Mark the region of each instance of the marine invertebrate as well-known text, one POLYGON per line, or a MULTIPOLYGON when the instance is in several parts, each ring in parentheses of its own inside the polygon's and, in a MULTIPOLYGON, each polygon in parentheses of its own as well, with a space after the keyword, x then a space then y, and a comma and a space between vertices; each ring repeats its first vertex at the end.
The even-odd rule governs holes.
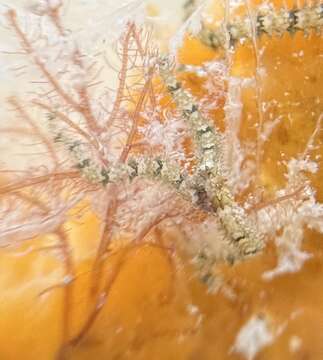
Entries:
MULTIPOLYGON (((321 115, 305 148, 297 159, 288 159, 288 184, 270 199, 261 199, 254 169, 260 174, 259 164, 263 146, 278 121, 263 123, 257 130, 257 139, 243 148, 234 121, 239 121, 239 111, 231 111, 243 84, 238 78, 236 82, 229 75, 230 53, 225 62, 214 62, 197 69, 202 78, 212 78, 222 84, 206 83, 209 99, 198 99, 179 78, 184 75, 173 66, 169 57, 160 56, 152 44, 151 36, 130 21, 125 28, 117 49, 120 59, 117 92, 99 97, 93 90, 101 79, 100 72, 63 26, 58 12, 62 4, 48 1, 42 10, 41 20, 46 23, 45 31, 34 40, 24 31, 15 10, 8 10, 7 22, 19 40, 23 51, 37 71, 42 83, 42 91, 22 101, 14 96, 8 101, 18 117, 29 123, 30 129, 4 128, 5 132, 23 133, 38 138, 48 153, 44 166, 21 173, 10 170, 2 170, 10 178, 0 187, 3 221, 1 230, 2 246, 8 248, 36 235, 46 232, 54 233, 59 244, 45 244, 41 249, 60 250, 65 266, 62 282, 52 285, 41 294, 59 288, 65 291, 64 314, 64 326, 61 353, 69 346, 79 344, 89 332, 106 302, 114 282, 132 251, 144 243, 152 229, 163 223, 181 229, 186 234, 193 229, 199 238, 187 236, 188 240, 182 247, 191 254, 199 276, 212 292, 217 286, 214 265, 224 260, 232 264, 258 252, 266 243, 280 231, 284 232, 280 238, 293 238, 289 230, 297 226, 297 233, 301 236, 305 224, 321 231, 322 206, 315 203, 315 194, 304 173, 316 172, 316 165, 308 160, 321 127, 321 115), (96 245, 93 264, 88 270, 91 274, 90 299, 86 319, 75 332, 70 326, 72 312, 71 297, 79 274, 75 274, 75 260, 66 240, 68 232, 63 229, 68 211, 83 198, 90 199, 101 217, 103 226, 96 245), (225 97, 226 127, 224 131, 212 120, 210 98, 225 97), (204 239, 197 230, 205 224, 210 224, 212 239, 204 239), (36 108, 41 109, 42 126, 30 113, 36 108), (118 237, 125 237, 127 245, 124 249, 118 242, 118 237), (162 130, 167 142, 154 133, 162 130), (106 271, 108 261, 113 262, 112 270, 106 271), (247 189, 247 196, 243 197, 241 189, 247 189), (194 216, 202 218, 202 221, 194 221, 194 216), (106 98, 111 97, 112 101, 99 101, 106 98), (248 166, 243 167, 248 155, 248 166), (250 154, 256 153, 256 160, 250 154)), ((158 241, 156 246, 174 251, 158 241)), ((184 73, 193 69, 183 65, 184 73)), ((259 92, 257 102, 262 106, 259 92)), ((258 107, 260 116, 263 109, 258 107)))
POLYGON ((297 8, 289 9, 286 7, 276 10, 273 5, 267 4, 262 4, 255 10, 253 10, 252 15, 247 13, 247 15, 223 24, 216 29, 209 29, 204 25, 198 35, 201 41, 207 45, 215 49, 225 47, 228 41, 230 46, 234 46, 237 43, 252 39, 254 32, 259 38, 263 35, 274 36, 281 36, 285 33, 289 33, 292 35, 299 31, 307 34, 313 31, 320 33, 323 24, 322 19, 322 4, 318 4, 311 6, 305 6, 302 8, 297 8))
MULTIPOLYGON (((230 46, 250 40, 255 36, 260 37, 264 35, 273 36, 282 36, 286 33, 293 35, 297 32, 302 32, 306 35, 313 31, 319 33, 321 32, 322 22, 322 3, 312 4, 290 8, 286 4, 278 8, 273 4, 264 3, 252 8, 250 3, 246 2, 236 6, 236 8, 242 7, 242 17, 239 13, 233 20, 225 19, 213 29, 208 27, 205 23, 202 23, 202 27, 197 35, 200 40, 207 45, 215 49, 224 48, 229 45, 230 46), (246 5, 244 10, 243 5, 246 5)), ((184 4, 185 12, 185 19, 189 18, 197 8, 198 2, 189 0, 184 4)), ((228 18, 231 9, 227 6, 226 12, 228 18)))

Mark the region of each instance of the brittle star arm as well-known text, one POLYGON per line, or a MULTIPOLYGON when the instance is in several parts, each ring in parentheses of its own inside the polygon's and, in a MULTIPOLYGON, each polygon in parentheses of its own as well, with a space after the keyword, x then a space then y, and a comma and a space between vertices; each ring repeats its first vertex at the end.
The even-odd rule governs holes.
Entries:
MULTIPOLYGON (((64 148, 70 153, 74 161, 76 167, 80 172, 89 182, 99 184, 105 186, 110 183, 118 184, 123 181, 131 181, 138 177, 161 182, 175 190, 180 196, 191 203, 194 207, 199 207, 199 197, 201 192, 200 179, 195 176, 191 176, 182 170, 179 165, 172 163, 158 156, 154 157, 142 156, 132 157, 126 162, 120 162, 118 161, 113 164, 104 167, 93 160, 89 154, 85 143, 68 137, 60 131, 55 137, 54 142, 63 144, 64 148)), ((52 129, 54 134, 56 132, 52 129)))
POLYGON ((248 255, 253 254, 262 248, 263 244, 263 239, 249 219, 243 208, 236 203, 232 194, 228 186, 227 187, 223 161, 223 136, 216 126, 205 119, 199 110, 197 102, 191 94, 181 86, 181 83, 174 77, 168 57, 160 58, 159 67, 159 72, 169 92, 177 106, 181 112, 190 129, 197 148, 197 157, 198 163, 196 173, 205 178, 205 189, 213 207, 214 212, 218 215, 230 241, 238 247, 241 258, 248 255))
MULTIPOLYGON (((300 31, 306 34, 313 30, 320 34, 323 24, 323 4, 316 4, 312 6, 305 6, 301 8, 286 9, 288 8, 277 9, 267 4, 259 6, 253 13, 256 35, 260 36, 265 34, 271 36, 281 36, 285 33, 293 34, 300 31)), ((226 33, 228 34, 231 47, 243 40, 251 39, 253 35, 252 26, 252 20, 248 16, 243 17, 237 17, 227 24, 223 24, 215 29, 209 29, 203 23, 201 30, 197 37, 206 45, 215 49, 226 47, 226 33)), ((188 10, 192 12, 193 6, 188 10)))

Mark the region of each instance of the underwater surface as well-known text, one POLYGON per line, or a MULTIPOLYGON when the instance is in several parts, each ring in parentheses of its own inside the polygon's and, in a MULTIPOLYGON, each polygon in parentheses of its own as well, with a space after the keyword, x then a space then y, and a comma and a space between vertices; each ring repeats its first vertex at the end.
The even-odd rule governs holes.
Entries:
POLYGON ((0 56, 1 68, 0 177, 0 359, 145 359, 208 360, 323 359, 323 187, 322 183, 323 61, 322 44, 323 6, 322 2, 258 1, 113 1, 14 0, 1 5, 0 56))

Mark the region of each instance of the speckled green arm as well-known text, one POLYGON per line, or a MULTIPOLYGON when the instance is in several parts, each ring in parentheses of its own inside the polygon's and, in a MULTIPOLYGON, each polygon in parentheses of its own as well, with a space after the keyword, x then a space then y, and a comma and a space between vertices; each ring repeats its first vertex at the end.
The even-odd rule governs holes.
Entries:
POLYGON ((231 241, 239 247, 241 257, 255 253, 262 248, 263 244, 262 237, 256 230, 247 217, 243 208, 236 203, 232 194, 226 183, 225 172, 223 162, 223 137, 219 130, 206 119, 204 118, 199 109, 196 99, 186 90, 182 86, 172 73, 170 64, 167 56, 160 59, 160 74, 168 90, 189 126, 198 151, 198 162, 196 173, 205 181, 200 185, 204 188, 213 210, 218 216, 231 241))
POLYGON ((248 16, 244 17, 238 17, 226 24, 224 23, 216 29, 210 29, 203 25, 202 29, 198 35, 199 39, 205 44, 215 49, 221 48, 226 46, 228 35, 230 45, 232 46, 241 41, 251 39, 254 32, 251 26, 255 26, 255 33, 260 36, 265 34, 271 36, 280 36, 286 33, 293 34, 300 31, 306 34, 312 31, 321 32, 323 24, 323 4, 319 4, 312 6, 307 6, 300 9, 295 8, 291 9, 282 8, 278 10, 268 4, 258 7, 252 15, 254 18, 254 22, 248 16))

